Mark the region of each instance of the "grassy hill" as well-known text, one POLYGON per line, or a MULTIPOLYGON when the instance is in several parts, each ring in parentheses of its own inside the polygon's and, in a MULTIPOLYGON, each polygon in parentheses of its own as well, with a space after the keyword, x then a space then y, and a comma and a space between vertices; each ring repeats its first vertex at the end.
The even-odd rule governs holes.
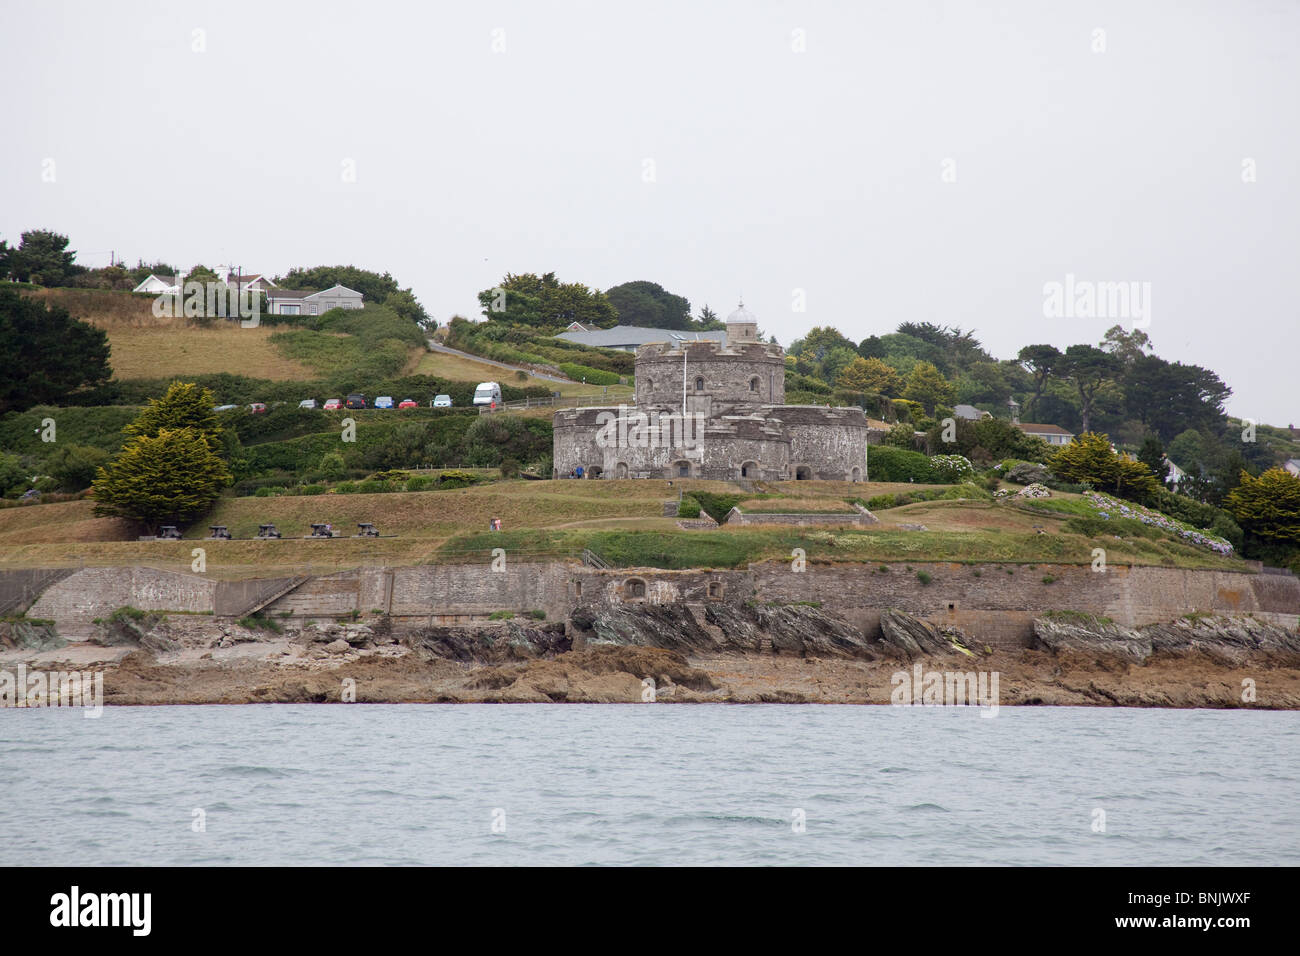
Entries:
MULTIPOLYGON (((617 566, 734 567, 765 559, 788 560, 794 547, 804 548, 810 560, 901 564, 928 561, 1089 564, 1095 547, 1105 547, 1109 563, 1241 569, 1241 560, 1217 556, 1151 528, 1132 537, 1088 536, 1068 529, 1069 513, 1036 512, 1007 502, 964 500, 925 502, 879 511, 880 524, 866 528, 744 528, 725 525, 714 531, 686 531, 662 514, 662 502, 681 491, 734 495, 739 489, 727 482, 599 481, 534 481, 512 480, 442 491, 220 499, 209 518, 190 528, 182 542, 138 542, 124 521, 93 517, 91 500, 0 509, 0 567, 66 564, 140 564, 186 570, 197 543, 206 548, 209 574, 235 576, 306 567, 323 570, 369 563, 487 562, 492 548, 503 547, 517 558, 574 556, 589 547, 617 566), (313 521, 327 521, 349 535, 358 521, 373 521, 388 538, 303 541, 313 521), (254 535, 263 521, 277 524, 285 540, 201 541, 209 524, 226 524, 237 537, 254 535), (502 518, 503 532, 486 531, 492 517, 502 518), (927 531, 908 530, 920 523, 927 531)), ((914 484, 812 482, 764 483, 760 505, 771 510, 843 509, 846 499, 920 489, 914 484)))

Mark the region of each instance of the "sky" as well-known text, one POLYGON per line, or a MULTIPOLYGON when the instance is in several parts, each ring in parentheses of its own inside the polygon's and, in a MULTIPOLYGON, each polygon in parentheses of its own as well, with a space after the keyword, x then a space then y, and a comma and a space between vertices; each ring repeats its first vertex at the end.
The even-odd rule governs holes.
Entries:
POLYGON ((1142 327, 1162 357, 1212 367, 1233 390, 1229 413, 1275 424, 1299 423, 1296 264, 1300 259, 1300 69, 1300 2, 1230 2, 616 2, 28 2, 1 0, 0 49, 8 93, 0 127, 0 237, 15 245, 23 229, 49 228, 70 236, 81 265, 163 260, 183 267, 229 263, 273 276, 294 267, 344 263, 391 273, 439 320, 480 314, 476 296, 510 272, 547 272, 597 288, 646 279, 725 316, 741 299, 785 345, 816 325, 833 325, 855 342, 913 320, 971 329, 993 356, 1010 359, 1026 343, 1098 343, 1109 326, 1142 327), (1104 309, 1051 309, 1047 289, 1068 284, 1075 296, 1113 282, 1137 293, 1128 303, 1102 295, 1104 309))

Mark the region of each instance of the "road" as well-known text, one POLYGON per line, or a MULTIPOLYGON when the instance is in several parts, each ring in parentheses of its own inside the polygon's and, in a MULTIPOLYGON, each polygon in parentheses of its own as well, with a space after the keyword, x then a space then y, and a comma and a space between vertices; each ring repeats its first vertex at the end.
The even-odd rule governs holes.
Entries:
POLYGON ((533 371, 526 367, 512 365, 437 344, 432 339, 428 339, 427 343, 430 350, 437 352, 453 355, 484 364, 512 371, 522 371, 535 378, 565 384, 577 384, 570 379, 560 376, 554 376, 533 371))

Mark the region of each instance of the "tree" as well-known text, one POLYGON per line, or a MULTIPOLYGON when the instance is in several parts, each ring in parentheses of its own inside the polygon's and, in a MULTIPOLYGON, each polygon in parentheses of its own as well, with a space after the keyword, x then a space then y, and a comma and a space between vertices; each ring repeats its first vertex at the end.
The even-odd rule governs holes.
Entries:
POLYGON ((49 306, 20 294, 18 290, 0 288, 0 354, 5 358, 0 364, 0 414, 14 409, 19 411, 41 404, 67 404, 74 393, 105 384, 112 377, 108 339, 104 331, 74 318, 61 306, 49 306))
POLYGON ((859 356, 855 358, 840 371, 836 384, 843 389, 893 397, 899 396, 903 387, 903 380, 894 369, 877 358, 864 359, 859 356))
POLYGON ((1025 402, 1025 414, 1036 408, 1046 388, 1049 379, 1061 370, 1064 358, 1061 352, 1051 345, 1042 344, 1026 346, 1017 353, 1019 362, 1032 376, 1032 393, 1025 402))
POLYGON ((214 450, 220 447, 223 429, 214 409, 215 398, 211 390, 194 384, 174 381, 161 398, 151 399, 133 421, 124 427, 123 432, 130 437, 154 437, 164 430, 192 429, 199 433, 214 450))
POLYGON ((392 292, 383 301, 383 305, 400 316, 419 325, 430 332, 437 327, 437 323, 429 315, 411 291, 408 289, 392 292))
POLYGON ((1060 449, 1048 463, 1053 473, 1063 480, 1089 484, 1100 490, 1108 491, 1130 500, 1141 502, 1152 500, 1161 487, 1146 465, 1127 455, 1117 455, 1113 450, 1107 435, 1086 432, 1075 437, 1070 444, 1060 449))
POLYGON ((1152 348, 1149 337, 1144 331, 1136 329, 1126 333, 1121 325, 1116 325, 1107 330, 1101 343, 1101 348, 1117 358, 1124 365, 1130 365, 1138 359, 1144 357, 1152 348))
POLYGON ((47 287, 65 285, 72 276, 83 270, 74 264, 75 252, 66 249, 69 241, 68 237, 48 230, 33 230, 22 233, 19 248, 10 251, 7 257, 9 275, 17 281, 39 284, 47 287))
POLYGON ((68 492, 75 492, 89 487, 93 484, 98 470, 108 459, 108 453, 96 447, 81 445, 61 445, 47 459, 46 468, 51 476, 57 481, 61 490, 68 492))
POLYGON ((619 324, 641 327, 686 330, 696 327, 691 315, 691 303, 684 297, 670 293, 657 283, 640 280, 620 284, 607 289, 604 294, 617 312, 619 324))
POLYGON ((1165 459, 1163 447, 1159 439, 1154 436, 1148 436, 1143 442, 1137 458, 1141 462, 1146 465, 1155 477, 1163 483, 1168 475, 1169 469, 1168 463, 1165 459))
POLYGON ((1281 468, 1270 468, 1256 478, 1243 471, 1240 475, 1240 484, 1225 497, 1224 506, 1245 532, 1270 545, 1280 545, 1291 548, 1300 546, 1300 479, 1281 468))
POLYGON ((955 390, 952 384, 947 381, 933 364, 921 360, 913 367, 902 396, 920 404, 931 414, 938 404, 950 404, 954 401, 955 390))
POLYGON ((195 429, 161 430, 156 436, 142 435, 130 441, 110 464, 98 470, 93 492, 96 514, 122 517, 142 522, 152 530, 162 523, 183 523, 205 512, 232 478, 225 462, 211 449, 202 433, 195 429))
POLYGON ((0 497, 15 497, 26 491, 30 485, 31 471, 24 466, 21 458, 17 455, 10 454, 0 451, 0 497))
POLYGON ((698 317, 697 322, 701 329, 706 330, 712 330, 726 327, 724 323, 720 320, 715 312, 706 304, 702 308, 698 317))
POLYGON ((605 295, 580 283, 561 283, 553 272, 542 275, 526 274, 507 274, 498 287, 481 291, 478 296, 485 317, 492 321, 543 328, 559 329, 575 321, 608 329, 618 323, 618 313, 605 295))
POLYGON ((1090 345, 1071 345, 1065 351, 1062 370, 1074 386, 1079 400, 1083 432, 1090 431, 1092 415, 1099 391, 1117 378, 1120 366, 1117 358, 1090 345))

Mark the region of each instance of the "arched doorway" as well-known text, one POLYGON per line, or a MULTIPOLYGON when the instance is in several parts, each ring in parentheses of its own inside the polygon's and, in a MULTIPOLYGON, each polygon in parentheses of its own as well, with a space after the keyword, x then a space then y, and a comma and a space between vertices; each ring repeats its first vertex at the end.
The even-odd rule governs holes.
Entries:
POLYGON ((623 587, 623 594, 624 598, 629 600, 638 599, 644 599, 646 595, 646 584, 644 580, 636 578, 626 580, 623 587))
POLYGON ((857 482, 861 481, 862 473, 861 469, 855 466, 851 471, 851 481, 857 482))
POLYGON ((754 461, 746 461, 741 465, 740 474, 741 478, 745 478, 750 479, 759 477, 759 465, 754 461))
POLYGON ((588 468, 586 472, 586 477, 594 479, 602 477, 603 472, 603 468, 597 465, 593 465, 588 468))
POLYGON ((812 472, 809 466, 803 465, 796 466, 795 476, 796 480, 812 480, 812 472))
POLYGON ((670 467, 672 477, 683 478, 687 478, 691 477, 691 463, 686 459, 674 461, 670 467))
POLYGON ((618 462, 616 465, 616 478, 621 479, 626 479, 628 476, 628 465, 624 462, 618 462))

